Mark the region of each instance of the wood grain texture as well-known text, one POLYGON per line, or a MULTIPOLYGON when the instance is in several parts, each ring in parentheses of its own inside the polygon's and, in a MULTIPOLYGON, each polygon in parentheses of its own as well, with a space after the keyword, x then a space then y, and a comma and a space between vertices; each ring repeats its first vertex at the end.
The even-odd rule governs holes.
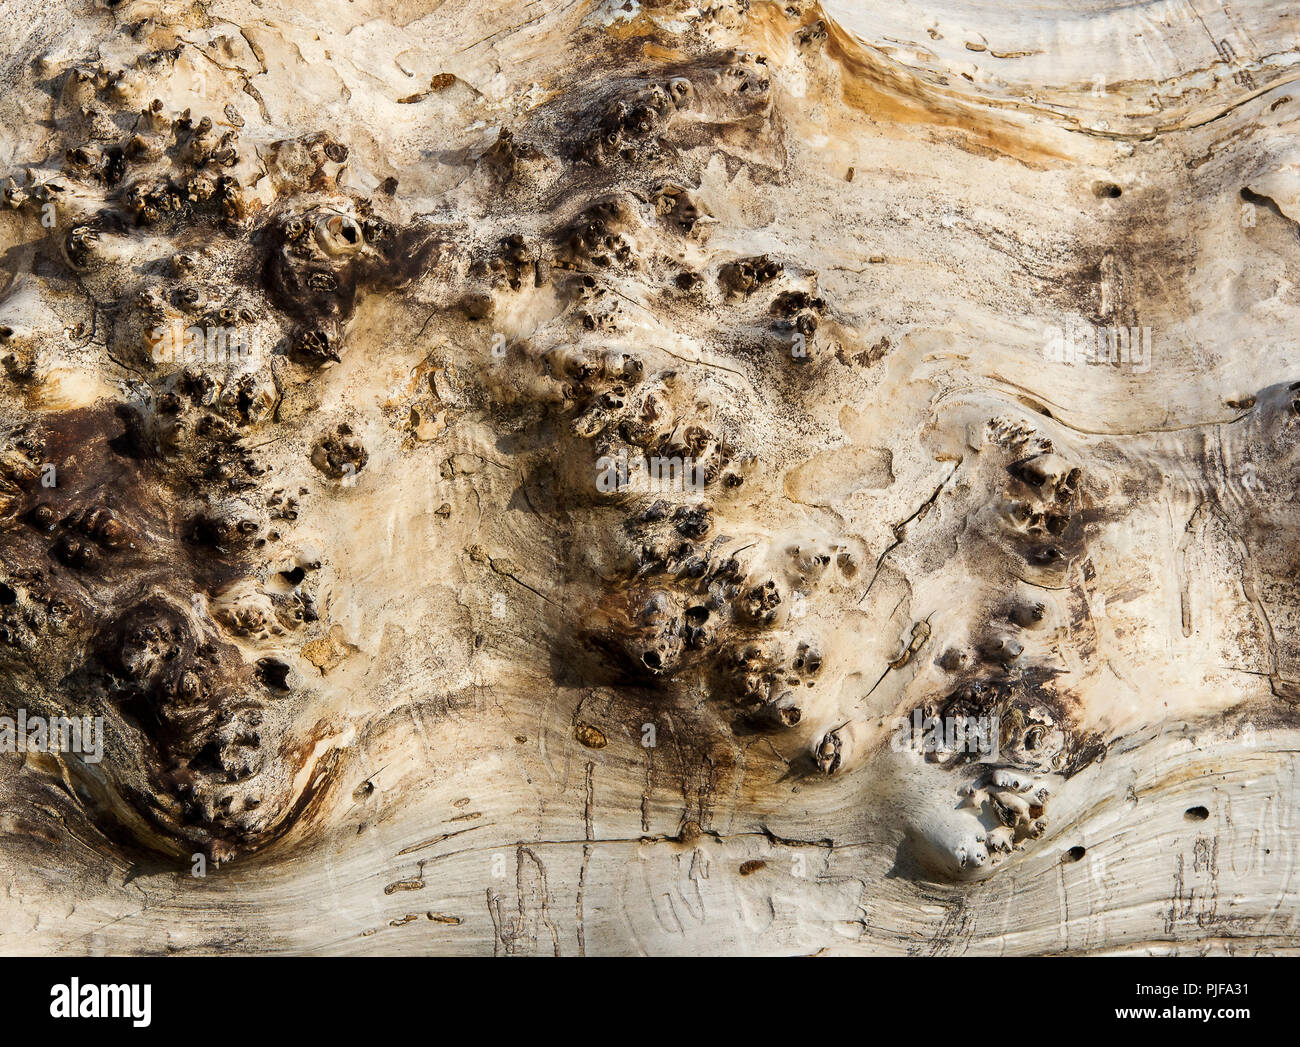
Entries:
POLYGON ((319 8, 286 0, 46 5, 0 0, 0 248, 0 715, 101 717, 103 761, 73 752, 0 752, 0 951, 11 953, 893 954, 1278 953, 1298 951, 1295 864, 1300 682, 1298 265, 1300 12, 1282 3, 941 3, 373 0, 319 8), (911 717, 991 723, 997 752, 927 751, 911 717))

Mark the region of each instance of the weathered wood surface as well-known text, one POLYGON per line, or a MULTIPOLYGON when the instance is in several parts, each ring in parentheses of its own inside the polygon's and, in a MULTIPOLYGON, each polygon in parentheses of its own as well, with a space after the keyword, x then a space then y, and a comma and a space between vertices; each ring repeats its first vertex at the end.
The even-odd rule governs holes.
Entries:
POLYGON ((516 954, 1294 952, 1300 607, 1296 586, 1300 175, 1297 10, 1284 4, 740 3, 455 2, 50 5, 1 0, 0 176, 13 176, 1 216, 0 712, 104 717, 103 762, 68 753, 0 753, 0 952, 18 953, 259 952, 516 954), (915 712, 998 718, 997 783, 977 760, 934 760, 894 743, 898 720, 915 712), (703 491, 603 492, 601 459, 626 451, 705 462, 703 491), (251 348, 247 360, 159 362, 154 331, 175 324, 229 330, 251 348), (1096 331, 1115 360, 1079 355, 1096 331))

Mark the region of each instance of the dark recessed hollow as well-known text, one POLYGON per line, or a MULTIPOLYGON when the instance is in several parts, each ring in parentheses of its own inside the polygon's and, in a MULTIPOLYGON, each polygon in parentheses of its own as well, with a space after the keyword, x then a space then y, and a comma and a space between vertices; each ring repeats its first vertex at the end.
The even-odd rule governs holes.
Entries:
POLYGON ((1209 817, 1209 810, 1204 806, 1196 806, 1188 808, 1185 812, 1185 818, 1190 821, 1206 821, 1209 817))
POLYGON ((290 666, 279 659, 269 657, 258 660, 257 667, 258 675, 267 688, 279 691, 289 690, 288 675, 290 671, 290 666))
POLYGON ((1086 849, 1082 846, 1077 845, 1070 848, 1066 853, 1065 860, 1072 863, 1080 860, 1086 855, 1086 849))

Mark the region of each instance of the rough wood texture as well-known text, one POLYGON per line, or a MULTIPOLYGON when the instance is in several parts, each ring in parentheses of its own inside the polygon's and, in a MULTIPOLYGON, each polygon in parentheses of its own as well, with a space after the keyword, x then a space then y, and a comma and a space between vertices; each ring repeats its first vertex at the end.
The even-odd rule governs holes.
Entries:
POLYGON ((1300 94, 1293 98, 1300 10, 1282 3, 1045 4, 594 0, 49 4, 2 0, 0 287, 0 714, 103 717, 103 761, 70 752, 0 753, 0 949, 6 952, 831 953, 1294 952, 1300 616, 1298 565, 1300 94), (932 751, 899 720, 917 715, 994 724, 995 752, 932 751), (642 460, 699 465, 653 490, 642 460), (194 331, 226 355, 166 359, 194 331))

